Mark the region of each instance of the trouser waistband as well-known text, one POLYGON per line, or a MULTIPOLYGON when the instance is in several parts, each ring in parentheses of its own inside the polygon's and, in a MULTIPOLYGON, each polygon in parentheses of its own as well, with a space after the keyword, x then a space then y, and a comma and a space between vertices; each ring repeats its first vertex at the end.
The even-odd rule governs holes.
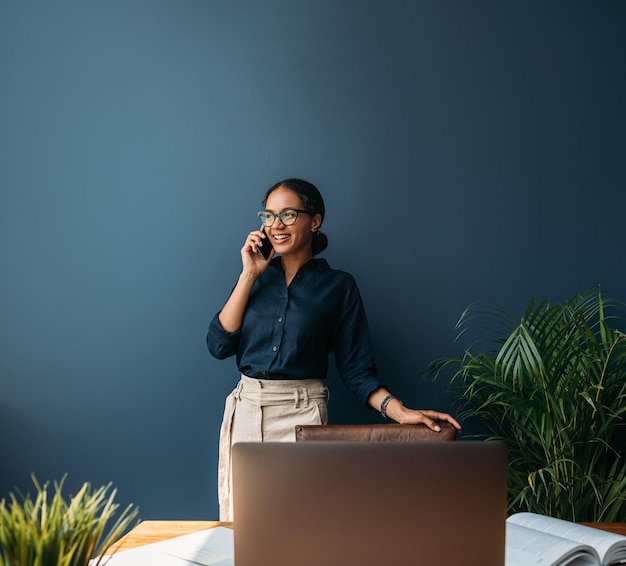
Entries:
POLYGON ((261 406, 277 405, 294 403, 295 407, 308 406, 310 401, 317 401, 321 399, 328 401, 328 390, 322 379, 291 380, 267 380, 251 378, 242 374, 240 381, 234 391, 234 395, 237 400, 246 401, 261 406))

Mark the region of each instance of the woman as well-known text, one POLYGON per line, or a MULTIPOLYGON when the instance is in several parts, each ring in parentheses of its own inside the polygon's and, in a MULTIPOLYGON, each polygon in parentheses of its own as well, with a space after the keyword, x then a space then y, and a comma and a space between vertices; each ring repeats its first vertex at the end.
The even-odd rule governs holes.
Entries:
POLYGON ((227 399, 220 439, 219 492, 221 521, 232 521, 232 505, 230 495, 230 447, 238 441, 295 441, 295 425, 327 423, 327 392, 324 383, 328 368, 328 355, 332 351, 343 382, 364 405, 380 411, 385 417, 401 423, 423 423, 435 431, 439 430, 435 420, 446 420, 461 429, 456 420, 447 414, 431 410, 414 410, 406 407, 389 392, 378 376, 369 329, 358 287, 350 274, 330 268, 326 260, 313 257, 327 248, 327 238, 320 230, 325 214, 323 198, 315 186, 301 179, 286 179, 270 187, 263 201, 264 210, 259 213, 263 229, 250 232, 241 251, 242 269, 236 285, 222 310, 211 321, 207 338, 208 350, 219 360, 235 355, 242 380, 227 399), (267 260, 259 251, 270 242, 272 247, 267 260))

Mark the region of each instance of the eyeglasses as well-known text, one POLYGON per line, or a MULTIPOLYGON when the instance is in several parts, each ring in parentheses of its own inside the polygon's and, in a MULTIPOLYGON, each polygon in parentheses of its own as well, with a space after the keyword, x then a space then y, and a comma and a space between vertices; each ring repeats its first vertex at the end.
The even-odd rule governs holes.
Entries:
POLYGON ((286 226, 292 225, 296 222, 299 213, 311 214, 311 212, 306 210, 290 208, 287 208, 276 214, 267 210, 258 212, 258 216, 264 226, 268 227, 272 226, 277 218, 286 226))

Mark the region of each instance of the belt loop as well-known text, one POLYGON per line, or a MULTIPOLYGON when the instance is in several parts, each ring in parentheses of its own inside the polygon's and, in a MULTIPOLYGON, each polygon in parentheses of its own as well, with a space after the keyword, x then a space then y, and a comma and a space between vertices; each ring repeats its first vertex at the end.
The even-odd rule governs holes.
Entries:
POLYGON ((238 400, 240 400, 241 394, 241 392, 243 388, 243 380, 240 380, 236 387, 234 391, 234 395, 232 396, 238 400))
POLYGON ((305 402, 305 407, 308 407, 309 405, 309 400, 308 389, 305 388, 303 389, 305 402))
POLYGON ((294 399, 295 407, 297 408, 299 407, 300 399, 300 392, 299 388, 296 387, 294 390, 294 399))

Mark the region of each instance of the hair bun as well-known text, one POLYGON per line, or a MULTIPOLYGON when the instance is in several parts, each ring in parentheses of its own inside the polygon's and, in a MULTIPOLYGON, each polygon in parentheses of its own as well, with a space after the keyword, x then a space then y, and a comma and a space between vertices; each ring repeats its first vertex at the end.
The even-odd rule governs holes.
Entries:
POLYGON ((313 237, 312 247, 312 251, 313 255, 317 255, 326 249, 328 245, 328 240, 327 235, 318 230, 313 237))

